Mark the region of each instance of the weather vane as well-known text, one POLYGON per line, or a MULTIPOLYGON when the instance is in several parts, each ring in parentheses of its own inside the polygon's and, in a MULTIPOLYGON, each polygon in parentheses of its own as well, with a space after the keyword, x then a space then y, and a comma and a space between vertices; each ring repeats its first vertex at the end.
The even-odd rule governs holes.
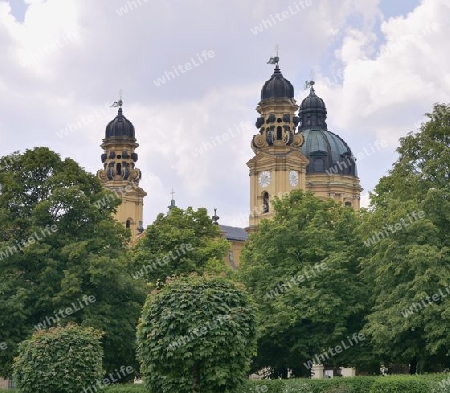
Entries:
POLYGON ((305 81, 305 86, 304 88, 305 90, 311 87, 312 89, 315 83, 314 81, 315 77, 315 74, 313 69, 311 69, 310 74, 310 79, 309 81, 305 81))
POLYGON ((121 88, 119 91, 119 100, 114 102, 111 106, 112 107, 122 107, 123 103, 122 98, 122 94, 123 92, 121 88))
POLYGON ((275 45, 275 50, 276 56, 274 57, 270 57, 269 62, 268 60, 267 64, 277 64, 278 66, 279 58, 278 54, 279 48, 279 44, 275 45))
POLYGON ((305 90, 311 87, 311 89, 314 85, 316 83, 312 80, 310 81, 305 81, 305 86, 304 88, 305 90))

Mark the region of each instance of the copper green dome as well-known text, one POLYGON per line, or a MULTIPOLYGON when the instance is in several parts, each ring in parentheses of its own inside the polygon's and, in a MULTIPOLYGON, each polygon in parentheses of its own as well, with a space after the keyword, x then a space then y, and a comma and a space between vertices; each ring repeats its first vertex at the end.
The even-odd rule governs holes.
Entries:
POLYGON ((118 111, 118 115, 106 126, 105 135, 105 139, 112 138, 118 138, 135 139, 135 129, 132 123, 123 115, 123 111, 121 106, 118 111))
POLYGON ((300 106, 299 113, 300 122, 298 129, 304 136, 304 142, 301 148, 302 153, 308 158, 309 162, 306 169, 306 174, 318 174, 322 173, 330 175, 337 174, 357 177, 357 169, 355 159, 350 148, 347 144, 339 135, 327 130, 326 118, 327 114, 326 106, 323 100, 317 96, 313 87, 314 82, 310 82, 311 87, 309 95, 302 102, 300 106))
POLYGON ((338 135, 326 130, 317 129, 303 130, 304 142, 301 148, 302 153, 308 158, 309 162, 306 168, 306 174, 315 174, 326 173, 330 175, 337 174, 357 177, 357 169, 355 159, 350 148, 344 140, 338 135))
POLYGON ((277 63, 271 78, 267 81, 266 81, 261 91, 261 100, 276 98, 294 98, 294 90, 293 86, 290 81, 284 78, 277 63))

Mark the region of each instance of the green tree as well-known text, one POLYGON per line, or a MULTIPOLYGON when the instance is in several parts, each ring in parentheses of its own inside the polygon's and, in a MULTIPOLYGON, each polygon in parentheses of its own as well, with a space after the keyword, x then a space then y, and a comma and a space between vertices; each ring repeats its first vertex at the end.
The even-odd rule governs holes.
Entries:
POLYGON ((131 252, 134 264, 132 276, 137 279, 141 278, 150 283, 164 282, 166 277, 186 273, 196 272, 200 274, 205 271, 230 273, 223 261, 224 256, 229 248, 228 242, 221 236, 219 227, 213 224, 205 208, 195 210, 190 207, 185 210, 177 208, 172 208, 167 215, 159 214, 153 224, 148 226, 142 238, 136 243, 131 252))
POLYGON ((0 355, 2 375, 9 375, 12 358, 17 350, 17 344, 29 336, 33 330, 46 328, 71 321, 96 328, 105 332, 103 340, 106 370, 111 371, 120 365, 135 365, 135 327, 146 294, 131 277, 127 255, 129 232, 113 219, 112 214, 120 201, 102 188, 100 181, 93 175, 87 173, 71 159, 62 160, 56 153, 42 147, 4 157, 0 161, 0 183, 2 191, 0 198, 0 309, 5 310, 0 323, 2 335, 7 336, 8 350, 0 355), (99 199, 107 202, 98 206, 99 199))
POLYGON ((5 376, 11 375, 11 361, 17 345, 17 341, 22 337, 26 337, 29 332, 29 325, 27 325, 27 320, 28 316, 26 310, 26 292, 23 288, 17 289, 18 281, 12 276, 6 276, 0 272, 0 362, 0 375, 5 376))
POLYGON ((249 297, 241 287, 226 279, 216 277, 198 276, 194 274, 187 277, 169 279, 162 289, 154 292, 147 298, 138 328, 138 355, 147 385, 151 391, 187 393, 201 393, 239 392, 244 382, 251 358, 254 353, 256 341, 256 324, 254 308, 249 297))
MULTIPOLYGON (((310 193, 304 193, 299 190, 274 203, 275 215, 272 220, 263 220, 257 233, 251 235, 242 252, 240 276, 257 303, 261 314, 261 323, 259 327, 258 354, 253 366, 254 370, 271 366, 274 376, 286 376, 288 367, 297 375, 308 375, 314 356, 335 347, 361 329, 366 305, 365 290, 359 281, 358 258, 362 255, 363 247, 361 239, 357 232, 358 216, 351 208, 345 207, 331 200, 322 201, 310 193)), ((331 357, 324 362, 330 365, 354 364, 359 359, 360 363, 367 361, 362 354, 367 353, 366 342, 360 342, 355 347, 331 357)))
POLYGON ((435 104, 432 113, 427 113, 428 121, 422 124, 418 131, 410 132, 404 137, 400 138, 400 145, 397 149, 399 157, 387 176, 382 177, 371 195, 371 208, 386 204, 390 199, 405 200, 415 200, 422 203, 429 196, 428 192, 432 190, 434 195, 447 200, 450 184, 450 105, 440 104, 435 104), (440 192, 437 196, 436 191, 440 192))
POLYGON ((365 242, 368 248, 368 256, 362 260, 363 276, 371 292, 372 307, 365 330, 371 339, 376 351, 387 361, 411 364, 411 372, 430 370, 432 366, 449 367, 450 343, 447 328, 449 324, 450 269, 450 106, 437 104, 429 116, 429 121, 423 124, 418 131, 400 139, 399 156, 388 175, 382 178, 372 194, 370 210, 364 214, 361 232, 366 234, 365 242))
POLYGON ((57 393, 79 393, 86 386, 92 385, 103 376, 102 363, 103 352, 101 342, 101 333, 91 328, 81 328, 75 325, 68 325, 64 328, 58 327, 43 331, 35 332, 31 338, 24 341, 19 345, 19 353, 14 362, 14 379, 21 393, 34 393, 38 392, 57 393))

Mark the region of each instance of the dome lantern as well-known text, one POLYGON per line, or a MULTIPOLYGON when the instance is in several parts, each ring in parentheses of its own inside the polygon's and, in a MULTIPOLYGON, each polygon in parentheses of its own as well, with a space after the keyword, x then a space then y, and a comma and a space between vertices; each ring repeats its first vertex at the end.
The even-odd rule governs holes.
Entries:
POLYGON ((315 81, 311 81, 306 84, 310 86, 310 93, 302 102, 300 106, 299 112, 300 124, 298 129, 301 131, 308 129, 318 129, 327 130, 327 126, 326 122, 327 112, 326 106, 324 102, 321 98, 316 95, 314 87, 315 81))

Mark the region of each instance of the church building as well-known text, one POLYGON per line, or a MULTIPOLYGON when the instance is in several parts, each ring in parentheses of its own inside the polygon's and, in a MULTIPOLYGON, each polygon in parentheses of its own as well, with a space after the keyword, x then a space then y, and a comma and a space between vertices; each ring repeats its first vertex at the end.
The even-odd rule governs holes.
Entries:
MULTIPOLYGON (((256 231, 262 219, 270 219, 274 213, 272 206, 273 199, 297 189, 313 192, 318 197, 322 199, 330 198, 356 210, 360 208, 360 194, 362 190, 357 173, 356 160, 346 142, 338 135, 328 130, 327 123, 327 110, 324 101, 315 93, 314 82, 308 82, 310 89, 309 94, 298 107, 294 95, 294 88, 290 81, 283 77, 276 56, 274 73, 262 86, 260 101, 257 106, 258 117, 255 124, 258 131, 251 139, 251 145, 254 155, 248 162, 250 184, 249 227, 243 228, 220 225, 220 229, 232 246, 226 261, 233 269, 238 267, 241 252, 249 233, 256 231)), ((116 214, 116 219, 131 229, 133 238, 143 232, 143 198, 148 194, 138 185, 142 173, 135 166, 138 157, 134 150, 139 146, 136 142, 134 125, 123 115, 122 101, 118 101, 118 115, 107 125, 102 145, 104 151, 101 157, 103 168, 97 172, 103 185, 121 196, 122 202, 116 214)), ((219 224, 216 212, 212 218, 214 223, 219 224)), ((172 197, 171 208, 175 204, 172 197)))
POLYGON ((132 123, 123 115, 122 100, 119 100, 117 104, 119 107, 117 116, 106 126, 105 137, 101 146, 103 150, 101 157, 103 168, 96 173, 100 179, 104 187, 109 189, 121 198, 122 202, 118 207, 115 218, 131 230, 132 239, 143 232, 143 199, 148 194, 139 186, 139 182, 142 176, 141 171, 135 166, 138 159, 138 155, 134 150, 139 146, 136 142, 135 133, 135 129, 132 123))
POLYGON ((356 210, 360 208, 360 194, 362 190, 357 173, 356 160, 346 142, 338 135, 328 130, 326 121, 327 111, 324 101, 316 95, 313 82, 309 82, 310 90, 309 94, 298 107, 294 98, 294 88, 290 81, 283 77, 278 64, 276 57, 276 65, 271 78, 262 86, 261 99, 256 109, 259 115, 255 125, 259 132, 252 137, 251 145, 255 156, 248 161, 250 184, 250 206, 249 227, 243 228, 221 226, 222 231, 231 244, 231 249, 226 261, 233 267, 239 266, 240 254, 249 233, 256 231, 261 220, 272 217, 274 213, 271 204, 274 197, 281 197, 295 189, 300 189, 313 192, 318 198, 324 199, 331 198, 356 210))

